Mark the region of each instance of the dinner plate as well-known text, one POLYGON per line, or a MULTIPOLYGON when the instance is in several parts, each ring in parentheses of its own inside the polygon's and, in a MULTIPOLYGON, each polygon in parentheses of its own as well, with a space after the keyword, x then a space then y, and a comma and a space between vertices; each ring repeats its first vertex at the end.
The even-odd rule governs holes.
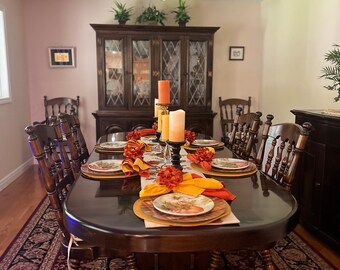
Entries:
POLYGON ((249 165, 249 161, 241 160, 243 159, 227 158, 214 158, 211 163, 212 167, 213 167, 224 170, 237 170, 247 168, 249 165))
POLYGON ((124 148, 127 143, 127 141, 117 141, 113 142, 106 142, 102 143, 99 145, 101 148, 108 149, 120 149, 124 148))
POLYGON ((153 206, 159 211, 170 215, 183 216, 191 216, 200 215, 208 212, 213 209, 214 203, 211 199, 203 195, 200 195, 196 197, 188 195, 181 193, 170 193, 160 196, 153 201, 153 206))
POLYGON ((198 139, 194 141, 193 141, 192 145, 195 146, 205 147, 214 146, 218 145, 220 142, 215 140, 203 139, 198 139))
POLYGON ((115 160, 112 159, 108 160, 100 160, 93 162, 88 165, 88 168, 93 171, 100 172, 116 172, 121 170, 122 166, 122 160, 115 160))

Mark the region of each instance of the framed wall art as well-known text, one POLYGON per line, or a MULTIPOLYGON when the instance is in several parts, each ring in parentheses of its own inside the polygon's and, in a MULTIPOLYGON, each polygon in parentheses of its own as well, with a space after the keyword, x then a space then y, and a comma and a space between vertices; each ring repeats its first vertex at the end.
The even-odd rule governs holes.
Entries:
POLYGON ((244 56, 245 48, 244 46, 232 46, 230 47, 229 48, 229 60, 239 61, 243 61, 244 60, 244 56))
POLYGON ((48 49, 49 53, 50 65, 50 67, 75 67, 75 55, 74 57, 75 48, 73 47, 52 47, 48 49))

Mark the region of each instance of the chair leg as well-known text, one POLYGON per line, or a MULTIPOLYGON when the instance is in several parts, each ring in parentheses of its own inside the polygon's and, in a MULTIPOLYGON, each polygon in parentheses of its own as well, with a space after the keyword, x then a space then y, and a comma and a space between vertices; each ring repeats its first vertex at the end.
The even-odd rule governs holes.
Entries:
POLYGON ((136 261, 134 253, 132 253, 126 257, 127 264, 129 267, 129 269, 134 270, 138 270, 136 261))
POLYGON ((71 270, 75 269, 74 270, 81 268, 80 267, 80 260, 74 259, 69 259, 68 269, 71 270))
POLYGON ((221 257, 221 252, 219 251, 212 251, 211 254, 210 264, 208 269, 211 270, 218 270, 219 268, 220 261, 221 257))
POLYGON ((265 265, 265 269, 268 270, 275 270, 275 267, 273 263, 271 255, 269 250, 263 250, 260 252, 265 265))

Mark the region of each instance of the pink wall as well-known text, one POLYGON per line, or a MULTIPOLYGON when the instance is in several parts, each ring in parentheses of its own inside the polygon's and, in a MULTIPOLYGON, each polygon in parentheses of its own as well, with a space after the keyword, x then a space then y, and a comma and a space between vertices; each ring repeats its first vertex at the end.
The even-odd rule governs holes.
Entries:
MULTIPOLYGON (((114 5, 114 1, 103 0, 99 1, 95 0, 30 0, 24 2, 26 40, 27 44, 27 65, 31 106, 31 121, 43 119, 44 115, 43 106, 43 96, 46 95, 51 98, 56 96, 81 97, 80 119, 88 146, 92 148, 95 142, 95 120, 91 113, 98 108, 96 65, 95 31, 88 24, 93 23, 115 23, 110 9, 114 5), (49 68, 48 49, 52 46, 76 46, 76 68, 49 68)), ((260 14, 260 1, 230 1, 188 0, 192 19, 188 24, 192 26, 219 26, 220 30, 215 35, 213 106, 214 111, 218 111, 218 97, 252 97, 255 105, 261 85, 261 45, 262 40, 260 14), (246 60, 236 63, 228 60, 228 46, 236 46, 246 46, 246 60), (253 74, 254 78, 249 75, 247 80, 242 79, 244 73, 253 74), (206 9, 215 16, 206 16, 206 9), (240 78, 236 81, 232 78, 240 78)), ((177 5, 178 1, 158 1, 126 0, 127 6, 134 6, 134 18, 128 23, 133 24, 142 7, 151 2, 170 13, 177 5)), ((220 138, 219 116, 215 116, 214 137, 220 138)), ((176 25, 169 14, 166 25, 176 25)))
POLYGON ((89 24, 93 22, 107 23, 102 15, 112 16, 105 10, 109 10, 110 5, 108 0, 106 6, 104 5, 105 1, 74 0, 70 1, 64 0, 55 1, 37 0, 32 0, 28 1, 24 1, 26 38, 27 44, 27 66, 29 81, 29 89, 31 105, 31 121, 44 119, 43 95, 47 95, 50 98, 63 96, 72 97, 79 95, 81 104, 79 112, 80 120, 82 124, 82 128, 89 146, 92 148, 95 141, 95 120, 91 113, 97 109, 97 87, 95 33, 89 24), (76 68, 52 68, 49 66, 48 47, 67 47, 71 46, 76 48, 75 52, 76 64, 76 68), (98 3, 104 6, 98 10, 98 3))

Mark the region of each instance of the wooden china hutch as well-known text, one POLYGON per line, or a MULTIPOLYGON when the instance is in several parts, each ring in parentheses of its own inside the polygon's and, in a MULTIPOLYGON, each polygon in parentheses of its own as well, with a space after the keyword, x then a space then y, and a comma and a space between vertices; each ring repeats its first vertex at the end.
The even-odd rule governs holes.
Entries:
POLYGON ((293 188, 293 192, 299 203, 300 217, 302 225, 324 240, 336 250, 340 252, 340 177, 339 173, 340 159, 340 117, 327 114, 320 110, 292 110, 291 112, 295 115, 296 123, 301 124, 306 121, 312 123, 312 129, 304 152, 301 161, 301 165, 296 175, 296 180, 293 188))
POLYGON ((98 89, 98 110, 93 113, 96 120, 96 138, 109 133, 119 131, 127 131, 138 128, 150 128, 154 121, 154 100, 158 94, 157 84, 159 80, 170 80, 170 95, 171 101, 170 110, 182 109, 186 111, 186 129, 207 134, 213 136, 213 119, 216 114, 211 108, 213 65, 213 44, 214 34, 220 27, 188 27, 166 26, 126 25, 96 24, 90 24, 96 32, 98 89))

